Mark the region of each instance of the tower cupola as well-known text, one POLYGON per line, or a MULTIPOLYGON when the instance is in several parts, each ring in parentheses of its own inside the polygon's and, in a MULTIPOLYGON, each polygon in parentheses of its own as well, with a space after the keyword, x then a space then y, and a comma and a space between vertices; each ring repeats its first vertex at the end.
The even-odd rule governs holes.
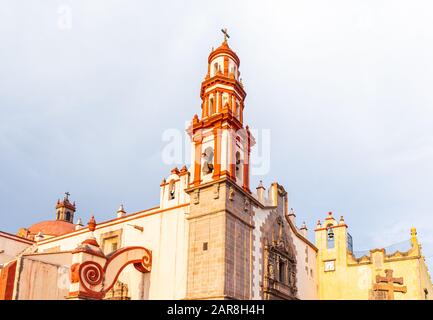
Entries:
POLYGON ((240 79, 240 73, 239 68, 240 64, 240 60, 236 53, 229 47, 227 39, 229 36, 226 29, 223 29, 224 40, 220 46, 211 52, 208 58, 208 70, 201 87, 202 111, 202 117, 205 118, 224 113, 234 117, 238 122, 239 128, 242 127, 243 117, 244 102, 246 94, 240 79))
POLYGON ((192 173, 192 184, 196 186, 223 178, 227 178, 233 181, 250 194, 249 183, 250 168, 249 164, 251 148, 255 145, 255 141, 248 127, 244 125, 244 120, 243 116, 246 93, 240 79, 240 60, 236 53, 229 47, 228 40, 229 36, 226 29, 223 29, 224 39, 221 45, 210 53, 208 59, 208 69, 204 80, 201 85, 200 97, 202 101, 201 106, 201 117, 194 115, 188 131, 193 143, 192 162, 194 166, 192 173))
POLYGON ((73 223, 74 218, 74 214, 76 210, 76 206, 74 201, 72 204, 69 200, 70 193, 66 192, 63 200, 58 199, 56 206, 56 220, 69 222, 73 223))

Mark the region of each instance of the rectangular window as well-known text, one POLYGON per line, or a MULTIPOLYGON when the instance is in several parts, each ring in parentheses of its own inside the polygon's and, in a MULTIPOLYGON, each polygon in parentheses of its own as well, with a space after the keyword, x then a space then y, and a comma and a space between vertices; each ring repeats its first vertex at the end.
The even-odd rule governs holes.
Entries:
POLYGON ((105 255, 109 254, 117 250, 122 247, 121 239, 122 237, 122 229, 118 229, 118 230, 111 231, 101 234, 99 242, 101 246, 101 248, 105 255))
POLYGON ((105 238, 103 241, 103 251, 106 255, 118 249, 118 242, 119 240, 117 236, 112 236, 114 237, 105 238))

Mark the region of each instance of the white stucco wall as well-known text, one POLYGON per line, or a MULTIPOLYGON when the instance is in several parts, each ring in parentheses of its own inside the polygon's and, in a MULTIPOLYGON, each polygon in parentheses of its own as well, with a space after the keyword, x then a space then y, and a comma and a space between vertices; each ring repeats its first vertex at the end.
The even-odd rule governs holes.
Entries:
POLYGON ((318 298, 318 281, 317 266, 316 262, 317 256, 316 251, 308 244, 302 239, 293 233, 292 235, 294 243, 296 249, 297 269, 297 278, 298 298, 302 300, 309 300, 318 298))
POLYGON ((21 300, 61 300, 65 299, 68 293, 70 281, 69 274, 72 255, 69 252, 65 253, 46 254, 26 255, 18 260, 17 269, 17 273, 15 278, 14 295, 14 299, 21 300))
POLYGON ((4 264, 14 259, 17 255, 23 251, 28 247, 32 245, 32 242, 21 239, 13 235, 6 233, 0 231, 0 264, 4 264))
MULTIPOLYGON (((120 247, 133 246, 142 246, 152 251, 152 270, 150 275, 143 275, 131 266, 124 269, 118 280, 127 283, 131 299, 141 299, 145 298, 154 299, 181 299, 185 297, 186 290, 187 246, 187 238, 188 230, 186 216, 189 207, 185 206, 162 210, 155 209, 143 213, 125 217, 97 225, 94 234, 101 246, 101 234, 122 229, 122 236, 120 247), (143 227, 143 233, 130 225, 137 225, 143 227)), ((88 228, 51 240, 39 242, 39 253, 52 248, 59 247, 62 251, 74 249, 89 236, 88 228)))

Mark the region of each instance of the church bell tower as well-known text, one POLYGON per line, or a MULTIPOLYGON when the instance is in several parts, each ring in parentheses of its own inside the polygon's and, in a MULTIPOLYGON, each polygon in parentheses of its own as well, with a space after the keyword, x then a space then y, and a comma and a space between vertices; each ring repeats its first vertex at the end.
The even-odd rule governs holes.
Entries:
POLYGON ((201 99, 201 116, 195 115, 188 130, 192 145, 192 158, 191 179, 187 190, 191 199, 190 212, 188 216, 189 226, 187 299, 251 299, 251 269, 252 259, 251 244, 253 225, 251 203, 255 201, 251 194, 249 183, 250 167, 250 151, 255 142, 248 127, 244 125, 244 113, 246 93, 240 77, 240 60, 236 53, 229 47, 227 30, 223 30, 224 40, 218 48, 212 50, 208 58, 208 66, 206 75, 201 85, 200 95, 201 99))
POLYGON ((202 101, 201 106, 201 119, 198 115, 194 116, 189 132, 193 143, 192 153, 192 162, 194 166, 192 174, 194 186, 213 181, 226 177, 235 182, 240 187, 249 193, 250 155, 251 148, 255 143, 248 126, 244 127, 243 118, 246 94, 239 72, 240 61, 236 53, 229 47, 227 39, 229 37, 226 30, 222 30, 224 34, 224 41, 219 47, 211 52, 208 58, 208 69, 204 80, 201 85, 200 97, 202 101))
POLYGON ((56 204, 56 220, 58 220, 73 223, 74 219, 74 214, 76 210, 76 206, 74 201, 72 204, 69 200, 69 192, 66 192, 63 200, 58 200, 56 204))

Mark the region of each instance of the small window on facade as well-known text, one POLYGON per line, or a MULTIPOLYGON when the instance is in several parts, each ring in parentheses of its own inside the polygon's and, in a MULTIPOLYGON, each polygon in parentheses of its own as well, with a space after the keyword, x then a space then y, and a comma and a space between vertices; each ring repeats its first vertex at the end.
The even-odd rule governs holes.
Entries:
POLYGON ((240 120, 240 111, 241 113, 240 109, 240 105, 239 102, 236 102, 236 108, 235 113, 236 119, 240 120))
POLYGON ((202 173, 205 175, 212 173, 214 168, 213 164, 214 152, 212 147, 207 147, 203 153, 202 155, 203 161, 202 173))
POLYGON ((305 251, 305 262, 308 263, 308 246, 306 246, 305 251))
POLYGON ((279 281, 283 283, 286 283, 286 263, 282 261, 280 261, 279 264, 279 281))
POLYGON ((208 242, 204 242, 203 245, 203 251, 207 251, 208 249, 208 242))
POLYGON ((222 106, 224 107, 228 102, 228 97, 225 95, 223 95, 222 102, 222 106))
POLYGON ((106 255, 111 253, 119 248, 119 240, 120 242, 119 236, 113 236, 111 237, 110 237, 103 239, 102 244, 103 251, 106 255))
POLYGON ((216 75, 218 73, 219 67, 218 63, 215 63, 214 66, 214 75, 216 75))
POLYGON ((209 107, 208 114, 211 115, 214 113, 214 100, 212 96, 209 100, 209 107))
POLYGON ((236 154, 236 175, 239 176, 241 172, 241 156, 239 151, 237 151, 236 154))
POLYGON ((327 228, 327 248, 329 249, 334 248, 335 244, 334 233, 332 226, 333 225, 328 225, 327 228))
POLYGON ((169 200, 171 200, 175 198, 175 181, 173 180, 171 180, 169 184, 169 200))

